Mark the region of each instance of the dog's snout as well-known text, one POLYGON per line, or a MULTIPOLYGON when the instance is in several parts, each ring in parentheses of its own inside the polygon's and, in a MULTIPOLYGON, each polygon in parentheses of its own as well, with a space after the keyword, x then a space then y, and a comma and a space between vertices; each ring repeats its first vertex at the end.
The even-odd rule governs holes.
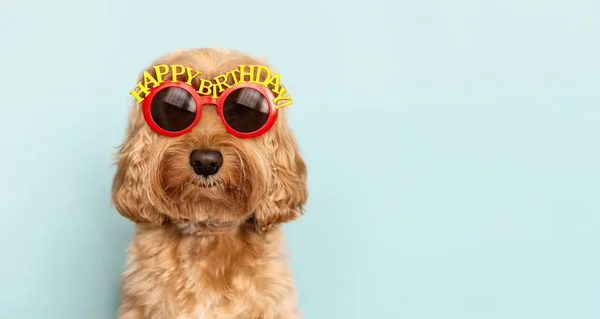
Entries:
POLYGON ((194 170, 196 174, 206 177, 216 174, 223 163, 223 159, 222 155, 219 151, 209 150, 193 150, 190 155, 190 164, 194 170))

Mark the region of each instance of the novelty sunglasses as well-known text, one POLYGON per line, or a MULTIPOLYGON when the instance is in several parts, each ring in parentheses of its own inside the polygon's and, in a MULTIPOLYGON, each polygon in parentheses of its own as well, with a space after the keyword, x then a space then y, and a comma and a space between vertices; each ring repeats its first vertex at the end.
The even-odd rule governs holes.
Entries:
POLYGON ((218 113, 227 131, 234 136, 242 138, 250 138, 262 135, 272 127, 277 117, 278 109, 273 101, 274 97, 272 92, 265 86, 253 83, 239 83, 228 88, 221 93, 218 98, 214 98, 210 95, 202 95, 185 82, 167 80, 156 87, 151 89, 149 95, 145 97, 142 106, 144 117, 147 123, 156 133, 167 136, 179 136, 185 134, 193 129, 200 119, 202 106, 208 104, 216 105, 218 113))

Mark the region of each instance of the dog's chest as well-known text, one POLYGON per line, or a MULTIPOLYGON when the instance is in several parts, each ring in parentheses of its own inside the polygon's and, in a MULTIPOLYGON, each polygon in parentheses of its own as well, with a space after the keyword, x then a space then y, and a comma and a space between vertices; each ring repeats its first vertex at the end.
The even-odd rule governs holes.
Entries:
POLYGON ((130 250, 130 261, 128 269, 125 273, 122 290, 125 295, 125 306, 143 304, 143 313, 148 313, 150 318, 195 319, 248 319, 252 318, 269 319, 287 319, 298 318, 295 289, 288 266, 278 250, 265 245, 257 247, 237 247, 231 243, 222 241, 218 243, 184 238, 177 242, 147 241, 142 236, 130 250))
POLYGON ((255 280, 249 273, 243 271, 228 275, 218 276, 213 271, 209 271, 202 267, 198 267, 198 264, 189 265, 181 264, 183 271, 179 271, 181 276, 170 281, 175 290, 171 292, 177 294, 178 303, 185 305, 185 311, 180 312, 179 319, 217 319, 246 318, 245 314, 249 312, 253 312, 254 304, 249 302, 246 297, 251 295, 258 303, 266 297, 262 294, 256 292, 252 294, 252 290, 257 291, 256 287, 255 280), (245 282, 244 286, 240 283, 245 282))
POLYGON ((224 318, 221 316, 218 315, 220 314, 215 314, 213 310, 211 314, 211 311, 204 305, 198 305, 194 308, 190 314, 180 315, 176 318, 179 319, 203 319, 224 318))
POLYGON ((207 319, 211 318, 210 314, 206 313, 207 312, 203 309, 200 308, 192 314, 190 315, 181 315, 176 318, 177 319, 207 319))
POLYGON ((263 265, 264 269, 260 270, 237 269, 236 271, 230 269, 220 276, 214 269, 207 269, 203 263, 180 263, 179 267, 162 287, 157 286, 156 289, 165 289, 163 296, 169 296, 165 301, 170 300, 174 306, 169 307, 177 313, 176 319, 240 319, 259 318, 263 319, 278 318, 297 318, 296 314, 297 308, 295 290, 289 274, 279 261, 274 260, 263 265), (283 312, 288 315, 282 317, 283 312))

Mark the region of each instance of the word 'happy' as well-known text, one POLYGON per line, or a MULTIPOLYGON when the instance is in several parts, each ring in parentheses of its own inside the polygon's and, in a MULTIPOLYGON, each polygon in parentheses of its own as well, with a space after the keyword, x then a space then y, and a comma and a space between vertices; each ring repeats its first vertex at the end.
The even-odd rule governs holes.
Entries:
MULTIPOLYGON (((259 84, 271 89, 276 95, 272 102, 279 108, 290 105, 294 102, 284 86, 280 84, 280 77, 278 73, 272 74, 269 68, 261 65, 239 65, 238 69, 216 76, 211 80, 199 78, 200 83, 197 92, 202 95, 210 95, 215 98, 226 89, 240 83, 252 83, 259 84), (227 82, 233 82, 233 85, 228 84, 227 82)), ((187 74, 187 80, 185 83, 192 86, 192 80, 202 74, 201 72, 179 64, 173 65, 162 64, 153 67, 157 76, 155 77, 147 71, 144 71, 143 78, 130 92, 140 104, 150 92, 150 88, 155 88, 169 78, 165 77, 170 73, 172 82, 179 82, 178 77, 182 78, 187 74)))

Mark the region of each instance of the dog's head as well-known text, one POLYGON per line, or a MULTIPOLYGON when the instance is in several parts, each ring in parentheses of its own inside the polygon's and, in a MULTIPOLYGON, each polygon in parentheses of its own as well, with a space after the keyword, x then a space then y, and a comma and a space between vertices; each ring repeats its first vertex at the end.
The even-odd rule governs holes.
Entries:
MULTIPOLYGON (((121 214, 135 222, 159 225, 168 222, 182 226, 203 225, 198 227, 219 227, 227 225, 240 225, 248 221, 253 221, 256 230, 262 233, 279 224, 294 219, 302 213, 302 207, 307 198, 306 177, 306 166, 299 153, 296 141, 285 119, 285 108, 279 109, 277 118, 272 128, 261 136, 250 138, 239 138, 228 133, 214 105, 203 105, 198 124, 188 133, 173 137, 161 135, 153 131, 145 121, 140 103, 133 102, 125 139, 117 154, 117 170, 113 181, 112 194, 113 203, 121 214)), ((201 49, 197 50, 179 50, 161 58, 145 70, 156 76, 153 66, 161 64, 180 64, 203 72, 200 77, 192 79, 192 87, 198 90, 200 78, 209 79, 236 69, 241 64, 265 66, 265 62, 235 50, 201 49)))

